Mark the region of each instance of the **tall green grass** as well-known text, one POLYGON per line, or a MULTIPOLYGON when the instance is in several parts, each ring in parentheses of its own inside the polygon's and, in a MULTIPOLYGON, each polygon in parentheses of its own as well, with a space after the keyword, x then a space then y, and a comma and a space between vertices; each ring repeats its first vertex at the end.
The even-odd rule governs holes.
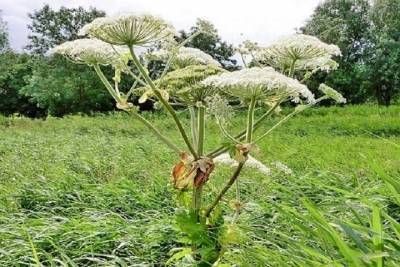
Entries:
MULTIPOLYGON (((144 266, 163 266, 171 256, 171 249, 180 246, 179 239, 181 234, 174 224, 175 191, 169 184, 170 168, 177 159, 136 121, 123 113, 90 117, 75 116, 37 120, 15 117, 0 117, 0 266, 144 266)), ((247 204, 238 222, 230 229, 238 239, 232 241, 220 264, 246 266, 400 266, 400 107, 349 106, 344 108, 335 107, 310 110, 288 122, 260 144, 260 152, 254 156, 272 168, 272 174, 268 177, 250 169, 241 177, 242 197, 247 204), (287 175, 273 167, 276 161, 282 162, 293 170, 293 175, 287 175)), ((214 195, 216 185, 224 182, 231 169, 223 166, 212 177, 206 187, 206 201, 214 195)), ((179 139, 172 123, 165 115, 148 113, 149 117, 173 139, 179 139)), ((209 148, 223 141, 219 139, 216 125, 208 120, 207 131, 210 136, 209 148)), ((239 130, 245 119, 240 113, 232 120, 231 131, 239 130)), ((233 196, 232 191, 225 200, 223 207, 230 215, 229 197, 233 196)), ((188 116, 183 111, 179 116, 188 116)), ((272 121, 265 124, 265 130, 272 121)))

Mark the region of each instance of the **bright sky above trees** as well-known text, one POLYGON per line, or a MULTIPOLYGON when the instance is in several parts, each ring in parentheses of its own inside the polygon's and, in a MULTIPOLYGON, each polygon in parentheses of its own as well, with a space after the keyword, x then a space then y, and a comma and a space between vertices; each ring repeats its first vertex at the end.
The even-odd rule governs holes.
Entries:
POLYGON ((3 12, 3 17, 8 23, 11 46, 15 49, 20 49, 28 43, 27 38, 28 30, 26 26, 29 22, 28 13, 32 13, 34 9, 39 9, 47 2, 53 9, 61 6, 74 7, 80 6, 87 7, 92 6, 105 11, 109 14, 128 11, 147 12, 164 17, 175 25, 177 29, 186 29, 195 24, 196 18, 201 17, 213 22, 224 40, 237 44, 246 39, 251 39, 260 43, 267 43, 280 36, 294 32, 296 28, 300 27, 316 6, 320 0, 282 0, 278 1, 272 0, 221 0, 217 1, 213 0, 191 0, 187 1, 177 0, 112 0, 61 0, 43 1, 21 0, 2 0, 0 8, 3 12))

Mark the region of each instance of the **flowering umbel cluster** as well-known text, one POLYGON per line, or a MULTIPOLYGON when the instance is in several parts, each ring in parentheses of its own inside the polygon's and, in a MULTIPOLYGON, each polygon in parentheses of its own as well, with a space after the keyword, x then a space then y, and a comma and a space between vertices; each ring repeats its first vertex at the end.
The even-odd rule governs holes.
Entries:
POLYGON ((243 69, 238 71, 230 72, 206 78, 202 83, 204 85, 219 88, 225 92, 240 98, 247 99, 254 97, 258 100, 266 100, 277 97, 297 99, 301 97, 305 98, 309 102, 314 102, 314 96, 307 87, 296 80, 288 77, 276 71, 270 67, 265 67, 261 68, 257 67, 247 69, 243 69))
MULTIPOLYGON (((171 184, 184 195, 187 191, 192 191, 192 202, 181 207, 184 211, 189 224, 195 220, 196 229, 204 229, 203 235, 211 235, 206 238, 202 236, 203 243, 196 240, 189 244, 192 260, 202 266, 209 266, 220 261, 228 247, 218 241, 226 239, 226 232, 222 231, 217 239, 215 232, 206 232, 210 229, 215 229, 213 215, 223 220, 222 215, 214 211, 232 185, 236 184, 236 198, 234 202, 235 220, 239 218, 241 210, 240 189, 238 179, 243 167, 252 167, 269 176, 270 169, 251 156, 258 149, 256 143, 294 115, 328 98, 340 103, 345 103, 343 96, 327 85, 321 84, 319 88, 323 96, 316 99, 307 86, 297 79, 296 71, 314 72, 320 70, 326 71, 336 68, 337 64, 332 58, 341 54, 336 46, 325 44, 315 37, 303 35, 295 35, 281 39, 267 47, 262 47, 255 43, 247 41, 237 50, 243 58, 252 57, 256 67, 246 68, 252 64, 244 64, 245 68, 230 72, 222 68, 220 63, 211 56, 196 48, 182 47, 185 42, 171 46, 175 30, 171 25, 162 19, 151 15, 129 14, 119 14, 114 16, 98 18, 81 29, 80 33, 88 38, 67 42, 54 48, 52 52, 62 55, 75 62, 93 67, 106 88, 115 101, 117 108, 126 111, 139 121, 162 142, 178 155, 178 159, 171 172, 171 184), (155 101, 171 116, 181 137, 181 142, 174 142, 136 110, 131 102, 132 95, 138 97, 138 102, 155 101), (227 164, 235 169, 225 185, 216 195, 213 201, 204 205, 202 201, 204 192, 210 197, 214 194, 206 190, 208 181, 212 180, 213 172, 218 162, 227 164), (211 151, 206 151, 206 119, 214 118, 223 139, 223 144, 211 151), (230 104, 241 102, 247 108, 247 119, 241 132, 232 135, 229 122, 233 116, 235 107, 230 104), (281 104, 287 101, 292 101, 297 104, 291 113, 281 117, 278 122, 263 132, 259 129, 264 121, 275 114, 281 104), (166 49, 158 50, 138 57, 136 47, 163 43, 171 45, 166 49), (150 71, 146 68, 154 59, 161 60, 166 67, 156 79, 151 78, 150 71), (190 134, 181 121, 184 116, 178 116, 173 105, 189 110, 190 118, 190 134), (103 65, 111 65, 114 70, 114 75, 111 79, 102 72, 103 65), (121 81, 127 75, 134 81, 128 90, 122 88, 121 81), (254 110, 260 106, 260 113, 254 110)), ((193 236, 191 224, 181 226, 188 236, 193 236)), ((292 174, 287 167, 283 172, 292 174)), ((182 225, 186 220, 178 220, 182 225)))
POLYGON ((320 70, 327 71, 336 69, 338 65, 332 58, 341 55, 340 49, 335 45, 330 45, 323 42, 316 37, 302 34, 294 34, 296 35, 287 36, 280 39, 265 47, 258 49, 255 56, 258 61, 266 63, 274 67, 284 71, 292 68, 295 70, 304 70, 313 71, 320 70))
POLYGON ((80 35, 85 35, 102 40, 105 42, 115 45, 121 45, 136 46, 145 45, 168 38, 174 37, 175 32, 174 28, 168 23, 161 18, 147 14, 140 14, 124 13, 108 17, 97 18, 90 23, 84 26, 80 31, 80 35))
POLYGON ((110 44, 97 39, 77 39, 79 40, 69 41, 64 43, 52 49, 51 53, 59 54, 64 56, 75 62, 90 65, 119 65, 123 60, 123 56, 129 53, 128 49, 124 47, 118 46, 113 46, 110 44))
POLYGON ((166 61, 171 58, 172 63, 175 69, 178 68, 183 68, 192 65, 210 65, 220 67, 222 65, 211 56, 204 52, 199 49, 190 47, 180 47, 176 52, 173 48, 171 51, 165 50, 159 50, 154 52, 149 55, 150 58, 166 61))

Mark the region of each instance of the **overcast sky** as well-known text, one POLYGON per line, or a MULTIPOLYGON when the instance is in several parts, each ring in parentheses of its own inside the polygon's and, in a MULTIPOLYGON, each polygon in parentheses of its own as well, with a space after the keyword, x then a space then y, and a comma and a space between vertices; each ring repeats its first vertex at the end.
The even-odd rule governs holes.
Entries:
POLYGON ((57 8, 61 6, 74 7, 81 6, 88 7, 92 6, 105 11, 109 14, 120 12, 146 12, 161 16, 173 24, 178 30, 187 29, 195 23, 196 17, 204 18, 213 22, 223 39, 231 43, 237 44, 244 40, 249 39, 263 44, 275 39, 280 36, 296 32, 295 28, 300 27, 321 0, 49 0, 45 1, 39 0, 0 0, 0 8, 3 12, 3 19, 7 21, 10 34, 10 42, 12 47, 19 50, 27 44, 28 30, 26 26, 29 22, 27 14, 41 8, 44 3, 49 3, 51 7, 57 8))

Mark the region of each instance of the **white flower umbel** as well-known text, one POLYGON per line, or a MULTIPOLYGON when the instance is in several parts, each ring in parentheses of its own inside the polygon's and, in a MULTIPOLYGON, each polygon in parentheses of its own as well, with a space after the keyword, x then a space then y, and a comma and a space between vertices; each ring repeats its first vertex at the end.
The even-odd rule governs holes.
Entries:
POLYGON ((338 92, 332 88, 328 86, 327 85, 322 83, 321 85, 320 83, 319 89, 324 95, 330 98, 338 103, 342 103, 342 104, 346 103, 346 99, 338 92))
POLYGON ((334 56, 340 56, 341 52, 338 46, 334 45, 330 45, 323 42, 316 37, 302 34, 295 34, 290 36, 284 37, 274 42, 267 47, 258 50, 257 55, 257 60, 264 61, 273 66, 282 69, 287 69, 291 67, 296 69, 313 70, 317 69, 328 70, 338 67, 330 60, 334 56))
MULTIPOLYGON (((244 167, 252 168, 257 170, 261 173, 265 174, 266 175, 270 175, 271 173, 271 169, 266 166, 262 163, 251 156, 248 156, 248 158, 245 164, 244 163, 244 167)), ((225 153, 220 155, 213 159, 214 163, 224 165, 226 165, 230 167, 237 167, 238 163, 236 160, 232 159, 228 153, 225 153)))
POLYGON ((211 76, 202 81, 202 84, 206 86, 216 87, 225 92, 243 99, 249 99, 254 97, 258 100, 266 100, 277 96, 281 98, 283 97, 295 99, 302 98, 311 103, 314 101, 314 96, 307 87, 296 80, 279 73, 270 67, 259 68, 258 67, 248 69, 244 69, 237 71, 211 76))
POLYGON ((79 63, 83 63, 89 65, 106 65, 110 64, 115 65, 120 64, 122 60, 122 56, 130 52, 126 49, 121 47, 115 47, 105 42, 95 39, 77 39, 79 40, 69 41, 55 47, 50 52, 54 54, 59 54, 64 56, 75 62, 79 63))
POLYGON ((185 47, 180 47, 175 55, 173 51, 161 50, 153 52, 150 56, 150 58, 158 59, 163 61, 167 61, 172 55, 173 57, 172 64, 179 68, 183 68, 187 66, 194 65, 211 65, 220 67, 222 65, 217 61, 213 57, 197 48, 185 47))
POLYGON ((158 41, 166 38, 170 38, 174 36, 175 32, 174 28, 168 23, 161 18, 152 15, 144 14, 123 13, 107 17, 97 18, 82 28, 79 33, 82 35, 88 35, 99 39, 111 44, 116 45, 141 46, 158 41))
POLYGON ((338 63, 329 57, 320 57, 316 58, 307 60, 300 60, 296 61, 294 68, 297 70, 304 70, 315 71, 313 72, 320 70, 326 72, 328 72, 337 69, 339 65, 338 63))

